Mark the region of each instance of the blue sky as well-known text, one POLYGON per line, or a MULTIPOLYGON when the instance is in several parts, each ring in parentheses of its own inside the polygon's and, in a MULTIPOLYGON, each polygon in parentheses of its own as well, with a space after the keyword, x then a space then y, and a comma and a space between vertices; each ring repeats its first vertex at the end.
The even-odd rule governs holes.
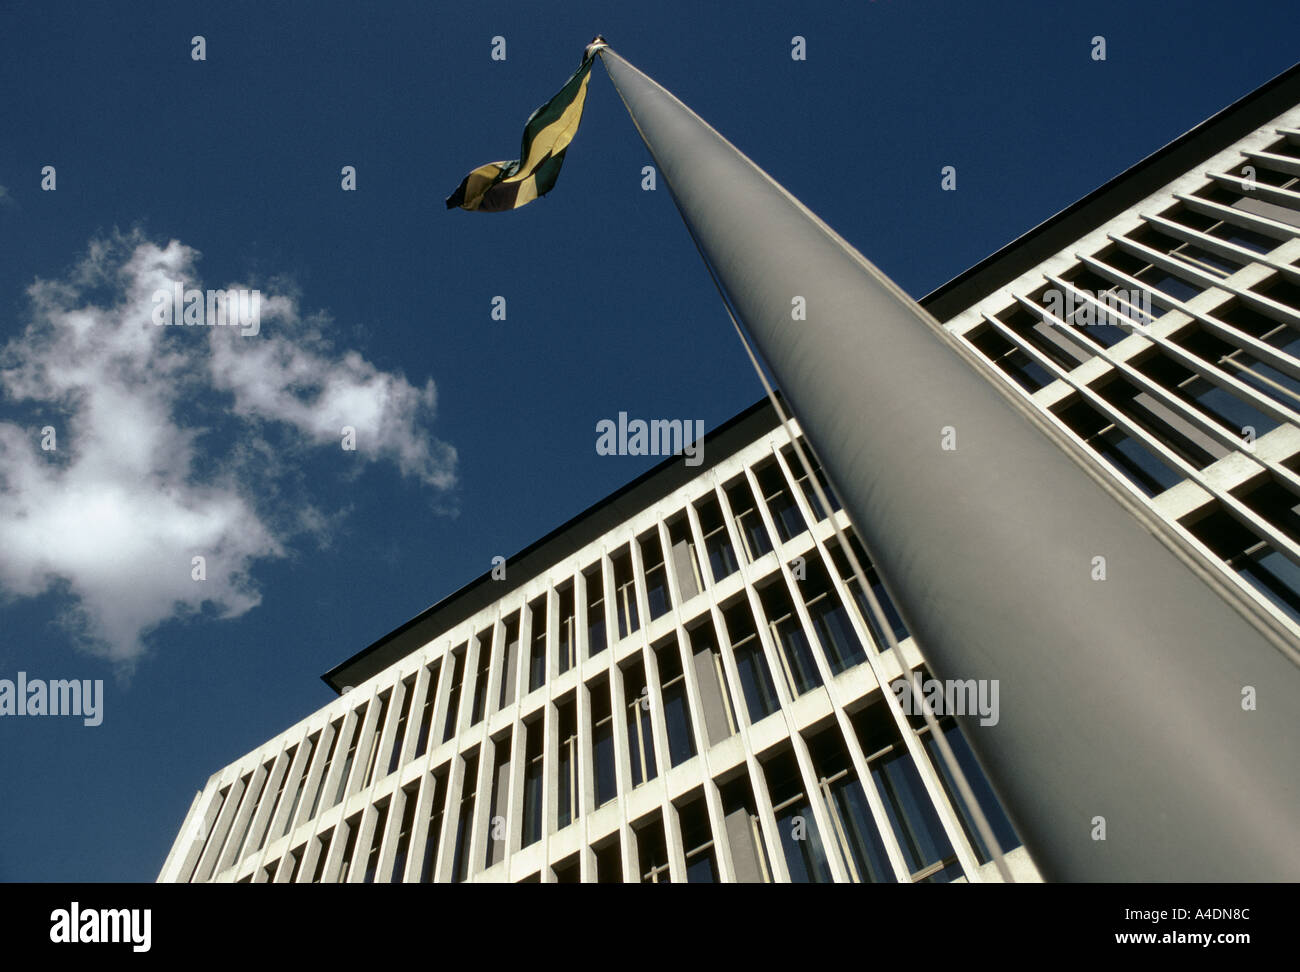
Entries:
POLYGON ((602 68, 594 69, 584 120, 554 193, 512 214, 446 212, 442 201, 474 165, 516 156, 523 122, 569 75, 597 30, 626 58, 668 87, 917 297, 939 285, 1292 64, 1288 2, 1237 2, 1231 22, 1251 43, 1224 43, 1221 4, 876 1, 871 3, 538 5, 175 3, 116 5, 8 2, 0 16, 0 543, 0 677, 104 679, 103 724, 39 717, 0 718, 0 880, 153 880, 196 791, 213 772, 330 700, 319 675, 650 467, 655 458, 597 456, 595 423, 618 415, 699 419, 710 429, 758 399, 760 389, 666 191, 642 192, 640 168, 650 160, 602 68), (141 319, 155 281, 170 273, 197 287, 256 287, 264 298, 262 332, 152 327, 141 319), (359 430, 357 451, 339 447, 340 416, 359 430), (957 166, 958 191, 940 191, 941 166, 957 166), (356 166, 357 191, 340 190, 341 166, 356 166), (191 579, 192 555, 207 554, 207 580, 191 579), (191 36, 205 36, 207 61, 191 60, 191 36), (1107 38, 1107 60, 1089 58, 1092 36, 1107 38), (40 191, 44 165, 56 166, 56 191, 40 191), (807 60, 790 59, 792 36, 806 37, 807 60), (506 60, 490 59, 492 36, 506 37, 506 60), (38 448, 44 426, 55 426, 57 449, 38 448), (496 295, 507 298, 506 321, 489 317, 496 295))

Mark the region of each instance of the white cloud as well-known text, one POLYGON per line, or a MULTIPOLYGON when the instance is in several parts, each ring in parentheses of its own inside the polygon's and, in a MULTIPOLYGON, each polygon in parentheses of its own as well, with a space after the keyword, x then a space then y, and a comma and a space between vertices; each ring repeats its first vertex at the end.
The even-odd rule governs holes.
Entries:
POLYGON ((297 537, 323 538, 343 511, 324 512, 283 485, 295 472, 292 461, 313 447, 340 450, 340 427, 357 429, 357 459, 389 462, 442 495, 455 484, 455 450, 428 435, 436 399, 432 380, 414 387, 401 374, 381 371, 355 351, 335 352, 321 335, 319 319, 301 319, 295 298, 263 292, 260 334, 246 338, 230 327, 159 327, 152 324, 153 294, 177 279, 201 289, 196 252, 174 240, 161 248, 137 235, 93 242, 85 258, 62 279, 38 281, 27 290, 32 309, 24 331, 0 350, 0 390, 26 421, 0 421, 0 585, 9 595, 32 596, 57 589, 71 601, 62 619, 86 647, 128 667, 145 652, 145 635, 168 619, 203 612, 233 618, 256 606, 262 598, 248 572, 257 561, 286 555, 297 537), (238 436, 207 436, 202 421, 229 422, 233 416, 238 436), (206 582, 191 579, 191 557, 206 557, 206 582), (54 426, 58 448, 41 450, 41 428, 54 426))

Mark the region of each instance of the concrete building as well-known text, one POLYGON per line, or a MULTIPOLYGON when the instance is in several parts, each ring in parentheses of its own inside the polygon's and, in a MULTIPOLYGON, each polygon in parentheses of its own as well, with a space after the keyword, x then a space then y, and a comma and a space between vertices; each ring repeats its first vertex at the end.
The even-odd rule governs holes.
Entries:
MULTIPOLYGON (((890 714, 881 686, 924 665, 897 614, 888 619, 901 645, 888 651, 836 537, 851 527, 842 511, 821 509, 771 405, 762 401, 706 436, 702 466, 670 459, 507 561, 502 580, 486 574, 323 676, 340 698, 214 775, 194 800, 159 881, 988 881, 999 877, 922 719, 890 714)), ((995 376, 1082 445, 1100 468, 1197 549, 1203 567, 1228 581, 1300 641, 1300 68, 1288 71, 920 301, 995 376)), ((939 721, 1018 880, 1039 878, 950 714, 939 721)), ((874 570, 867 576, 882 604, 890 601, 874 570)))

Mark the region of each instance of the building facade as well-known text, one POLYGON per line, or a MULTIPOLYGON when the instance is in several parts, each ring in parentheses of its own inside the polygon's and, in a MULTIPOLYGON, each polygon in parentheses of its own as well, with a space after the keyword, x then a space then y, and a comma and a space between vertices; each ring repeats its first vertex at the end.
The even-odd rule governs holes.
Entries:
MULTIPOLYGON (((1000 878, 922 718, 893 715, 881 695, 904 673, 925 673, 922 659, 874 570, 867 573, 900 646, 893 651, 866 607, 837 535, 852 532, 843 511, 822 509, 771 406, 761 402, 706 437, 701 467, 671 459, 509 560, 501 577, 483 576, 324 676, 340 698, 213 776, 194 802, 158 879, 165 881, 874 881, 986 881, 1000 878)), ((922 300, 953 337, 978 353, 990 379, 1006 384, 1088 449, 1096 464, 1196 546, 1205 567, 1224 576, 1300 637, 1300 72, 1293 68, 922 300)), ((939 720, 1017 881, 1039 877, 951 716, 939 720)))

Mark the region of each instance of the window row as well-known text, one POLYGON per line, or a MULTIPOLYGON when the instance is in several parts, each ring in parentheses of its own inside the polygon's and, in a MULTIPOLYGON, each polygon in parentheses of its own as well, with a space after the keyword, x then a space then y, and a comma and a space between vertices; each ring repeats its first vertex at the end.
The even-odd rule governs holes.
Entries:
MULTIPOLYGON (((630 824, 626 849, 617 830, 589 848, 586 880, 600 882, 719 882, 726 872, 740 882, 944 882, 967 876, 956 847, 959 843, 979 865, 992 858, 938 753, 935 741, 918 718, 910 728, 923 759, 937 770, 930 785, 880 696, 846 717, 852 746, 835 720, 759 754, 755 776, 742 766, 630 824)), ((464 882, 541 838, 539 805, 543 802, 541 729, 527 728, 515 761, 509 741, 495 741, 487 754, 470 751, 297 846, 240 880, 264 882, 464 882)), ((939 723, 1004 853, 1021 844, 953 719, 939 723)), ((579 882, 584 868, 578 854, 550 865, 554 882, 579 882)), ((541 881, 539 872, 521 880, 541 881)))

